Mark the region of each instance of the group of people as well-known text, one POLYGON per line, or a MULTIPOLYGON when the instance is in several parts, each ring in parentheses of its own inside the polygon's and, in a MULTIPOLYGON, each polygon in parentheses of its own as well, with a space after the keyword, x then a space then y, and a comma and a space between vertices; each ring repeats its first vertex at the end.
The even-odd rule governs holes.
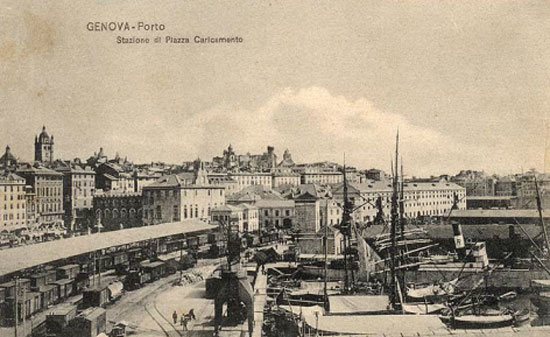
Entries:
MULTIPOLYGON (((182 325, 182 329, 185 331, 189 330, 187 326, 190 320, 196 320, 196 317, 194 313, 194 309, 191 308, 188 314, 183 313, 180 318, 180 324, 182 325)), ((177 324, 178 320, 178 315, 176 310, 175 309, 172 315, 174 325, 175 324, 177 324)))

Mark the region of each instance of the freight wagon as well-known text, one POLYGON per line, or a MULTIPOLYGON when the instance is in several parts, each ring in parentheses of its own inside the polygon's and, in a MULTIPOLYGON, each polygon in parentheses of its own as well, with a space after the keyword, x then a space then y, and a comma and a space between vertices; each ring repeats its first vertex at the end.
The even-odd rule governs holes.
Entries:
POLYGON ((65 304, 61 305, 50 312, 46 317, 45 326, 46 324, 46 337, 61 337, 69 322, 75 318, 77 314, 77 306, 73 304, 65 304))
POLYGON ((60 300, 63 300, 67 298, 73 294, 73 285, 74 281, 70 279, 63 279, 50 283, 58 288, 58 295, 60 300))
POLYGON ((102 333, 105 333, 106 329, 106 311, 102 308, 88 308, 71 320, 64 330, 63 337, 96 337, 102 333))
POLYGON ((107 285, 96 285, 96 286, 84 289, 82 293, 83 297, 82 298, 82 303, 81 307, 84 309, 91 307, 104 307, 110 302, 109 297, 109 291, 107 285))
POLYGON ((125 264, 129 262, 128 253, 126 252, 118 252, 112 254, 113 261, 113 265, 116 266, 121 264, 125 264))
POLYGON ((166 266, 164 262, 160 261, 150 262, 145 261, 140 264, 142 268, 145 273, 149 273, 151 276, 151 281, 155 281, 165 276, 166 272, 166 266))
POLYGON ((57 279, 56 271, 54 270, 48 270, 50 271, 45 271, 40 273, 34 274, 33 274, 29 277, 30 281, 30 285, 32 289, 37 289, 51 283, 56 281, 57 279))
MULTIPOLYGON (((5 290, 5 294, 6 298, 13 298, 15 295, 15 280, 11 280, 11 281, 0 284, 0 288, 6 289, 5 290)), ((19 286, 24 289, 29 290, 30 290, 30 283, 31 283, 29 279, 22 278, 20 279, 19 280, 19 286)))
POLYGON ((90 282, 89 274, 84 272, 80 272, 77 276, 73 282, 73 294, 78 294, 82 292, 82 290, 89 286, 90 282))
POLYGON ((35 290, 41 294, 41 299, 43 308, 45 309, 54 304, 58 302, 59 298, 59 291, 57 286, 53 284, 48 284, 50 285, 43 285, 35 290))
POLYGON ((80 266, 77 264, 70 264, 63 266, 59 267, 56 269, 57 277, 58 280, 63 279, 71 279, 71 280, 76 278, 80 272, 80 266))
MULTIPOLYGON (((26 292, 24 296, 18 296, 17 299, 18 320, 20 324, 23 319, 23 314, 25 318, 30 318, 30 317, 43 309, 42 301, 41 297, 41 293, 37 292, 26 292)), ((10 298, 6 301, 5 306, 6 311, 5 314, 5 322, 10 325, 13 325, 15 321, 15 298, 10 298)))
POLYGON ((151 280, 151 275, 140 270, 131 270, 128 274, 124 282, 124 288, 128 290, 134 290, 142 287, 143 285, 151 280))

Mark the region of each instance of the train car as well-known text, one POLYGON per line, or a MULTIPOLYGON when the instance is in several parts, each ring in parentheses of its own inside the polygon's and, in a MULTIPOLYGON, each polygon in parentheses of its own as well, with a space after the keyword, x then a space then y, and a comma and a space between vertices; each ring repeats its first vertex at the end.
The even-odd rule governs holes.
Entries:
POLYGON ((164 258, 159 258, 159 261, 161 261, 165 263, 165 274, 168 275, 176 273, 176 272, 180 267, 180 262, 178 262, 176 257, 162 257, 164 258))
POLYGON ((109 295, 109 291, 107 285, 95 285, 97 286, 90 287, 83 290, 82 295, 83 295, 82 299, 82 303, 81 307, 84 309, 91 307, 104 307, 110 302, 109 295))
POLYGON ((104 308, 88 308, 71 320, 64 330, 63 337, 72 337, 76 336, 83 337, 96 337, 106 331, 106 312, 104 308))
POLYGON ((129 262, 128 253, 126 252, 117 252, 112 254, 113 262, 113 266, 117 267, 115 266, 122 264, 126 264, 129 262))
POLYGON ((180 249, 184 249, 183 244, 185 240, 183 239, 173 239, 166 242, 167 253, 176 252, 174 251, 179 251, 180 249))
POLYGON ((219 232, 214 232, 207 234, 208 236, 208 243, 211 244, 217 244, 220 239, 221 235, 219 232))
POLYGON ((103 255, 99 257, 98 257, 95 262, 96 266, 96 273, 103 272, 104 272, 110 269, 114 268, 113 260, 113 256, 111 255, 103 255))
POLYGON ((107 286, 109 300, 111 303, 116 301, 122 296, 124 287, 122 282, 118 281, 115 281, 107 286))
POLYGON ((127 275, 124 281, 124 289, 131 290, 139 289, 140 288, 146 283, 150 281, 151 277, 150 273, 146 273, 141 270, 135 269, 137 270, 131 270, 127 275))
POLYGON ((53 282, 57 280, 57 274, 55 270, 48 270, 50 271, 46 271, 39 273, 33 274, 29 277, 31 289, 37 289, 53 282))
POLYGON ((64 304, 57 307, 47 314, 45 322, 46 328, 46 337, 61 337, 69 322, 75 318, 77 314, 77 306, 73 304, 64 304))
POLYGON ((73 286, 74 280, 70 279, 62 279, 51 283, 51 284, 56 286, 58 290, 58 295, 60 300, 63 300, 67 298, 72 295, 73 291, 73 286))
POLYGON ((43 310, 42 295, 40 292, 26 292, 23 297, 18 297, 18 303, 23 306, 23 299, 25 302, 25 317, 28 318, 35 314, 43 310))
MULTIPOLYGON (((17 297, 18 320, 20 324, 24 318, 26 319, 37 313, 42 310, 43 306, 42 305, 41 293, 37 292, 25 292, 24 296, 17 297)), ((10 325, 14 325, 15 319, 15 311, 14 313, 15 305, 15 298, 9 298, 5 304, 6 311, 5 312, 5 322, 10 325)))
POLYGON ((140 264, 142 268, 145 273, 149 273, 151 276, 151 282, 155 281, 165 276, 166 274, 166 264, 162 261, 157 261, 151 262, 145 261, 140 264))
MULTIPOLYGON (((15 295, 15 280, 11 280, 11 281, 0 284, 0 288, 4 288, 6 298, 13 298, 15 295)), ((30 284, 30 279, 21 278, 20 280, 19 278, 19 286, 29 291, 31 287, 30 284)))
POLYGON ((198 242, 199 246, 203 246, 207 244, 208 244, 208 233, 204 233, 206 234, 202 234, 198 235, 198 242))
POLYGON ((121 275, 126 274, 130 267, 129 256, 130 255, 126 252, 118 252, 112 254, 113 258, 113 265, 115 269, 115 271, 117 275, 121 275))
POLYGON ((199 245, 199 238, 195 236, 196 237, 190 237, 186 239, 187 244, 187 248, 194 249, 198 249, 199 245))
POLYGON ((80 272, 81 268, 78 264, 69 264, 57 268, 56 271, 57 276, 57 280, 64 279, 68 279, 72 280, 76 278, 80 272))
POLYGON ((82 290, 89 286, 90 284, 89 274, 84 272, 80 272, 77 276, 73 282, 73 289, 72 293, 74 294, 78 294, 82 292, 82 290))
POLYGON ((35 290, 41 294, 41 299, 43 308, 45 309, 58 302, 59 300, 59 290, 57 286, 53 284, 49 284, 47 285, 43 285, 37 288, 35 290))

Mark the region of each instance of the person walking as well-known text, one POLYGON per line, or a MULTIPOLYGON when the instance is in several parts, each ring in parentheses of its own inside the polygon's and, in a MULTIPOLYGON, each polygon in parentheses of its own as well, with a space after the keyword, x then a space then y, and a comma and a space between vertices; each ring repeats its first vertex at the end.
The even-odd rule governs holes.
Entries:
POLYGON ((176 311, 175 309, 172 315, 174 325, 175 324, 177 324, 178 315, 176 311))
POLYGON ((187 325, 188 323, 188 317, 186 315, 182 315, 181 318, 180 322, 181 322, 182 327, 183 331, 188 331, 187 325))
POLYGON ((192 308, 191 308, 188 314, 189 319, 196 320, 196 317, 194 313, 194 309, 192 308))

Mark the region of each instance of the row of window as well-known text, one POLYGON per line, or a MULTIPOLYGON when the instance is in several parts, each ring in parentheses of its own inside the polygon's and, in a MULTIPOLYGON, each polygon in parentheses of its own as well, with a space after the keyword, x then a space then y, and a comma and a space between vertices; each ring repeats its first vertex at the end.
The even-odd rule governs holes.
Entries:
MULTIPOLYGON (((23 209, 25 208, 25 204, 23 203, 19 204, 21 203, 16 203, 15 206, 16 204, 16 209, 21 209, 19 208, 23 209)), ((14 209, 14 204, 12 203, 10 203, 10 205, 9 209, 14 209)), ((4 205, 3 209, 6 210, 8 209, 7 204, 4 204, 4 205)))
POLYGON ((44 196, 48 197, 51 196, 61 196, 62 194, 62 188, 60 187, 40 187, 42 188, 38 188, 37 194, 39 197, 44 196))
POLYGON ((23 213, 20 215, 18 212, 15 217, 14 216, 14 214, 4 214, 2 218, 4 221, 13 220, 14 220, 14 218, 17 220, 24 220, 25 218, 25 214, 23 213))
MULTIPOLYGON (((277 217, 281 216, 282 213, 283 215, 283 211, 277 210, 272 210, 272 214, 277 217)), ((284 210, 284 216, 290 216, 291 212, 289 209, 285 209, 287 210, 284 210)), ((270 210, 266 209, 264 211, 264 216, 269 216, 270 214, 270 210)))
MULTIPOLYGON (((22 194, 18 194, 16 200, 24 200, 24 197, 26 197, 22 194)), ((13 201, 14 200, 14 196, 15 195, 11 194, 9 199, 11 200, 9 201, 13 201)), ((8 201, 7 199, 7 195, 4 195, 4 201, 8 201)))
POLYGON ((123 219, 130 218, 136 218, 136 214, 140 215, 139 214, 139 209, 136 213, 136 210, 134 209, 127 210, 123 208, 120 211, 116 209, 111 210, 107 209, 105 209, 102 213, 101 209, 96 211, 96 216, 97 218, 101 217, 105 219, 115 219, 119 218, 123 219))
POLYGON ((18 185, 20 186, 16 186, 10 185, 11 186, 4 185, 3 188, 3 192, 8 192, 8 189, 11 192, 19 192, 24 190, 24 186, 18 185))

